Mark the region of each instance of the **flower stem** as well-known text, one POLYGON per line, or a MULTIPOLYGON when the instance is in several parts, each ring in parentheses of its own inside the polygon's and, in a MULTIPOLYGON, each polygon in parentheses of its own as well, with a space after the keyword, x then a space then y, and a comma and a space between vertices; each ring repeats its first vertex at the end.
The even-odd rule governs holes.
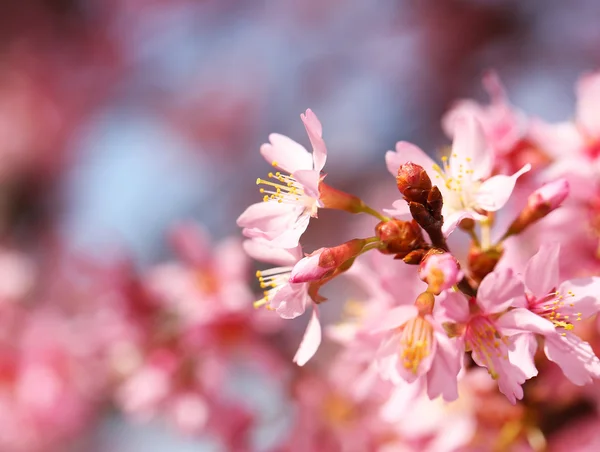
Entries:
POLYGON ((391 218, 384 216, 380 213, 365 204, 364 203, 360 212, 368 214, 382 221, 386 222, 391 220, 391 218))

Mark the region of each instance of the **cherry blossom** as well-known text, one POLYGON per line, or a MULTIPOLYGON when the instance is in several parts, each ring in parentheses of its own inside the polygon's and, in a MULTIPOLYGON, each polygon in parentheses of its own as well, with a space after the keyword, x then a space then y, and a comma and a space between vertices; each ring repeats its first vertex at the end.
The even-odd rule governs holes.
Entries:
POLYGON ((274 133, 269 136, 270 142, 261 146, 260 152, 270 164, 282 171, 270 172, 267 179, 257 179, 257 184, 265 186, 259 190, 264 194, 263 202, 251 205, 237 220, 237 224, 243 228, 244 235, 250 238, 258 238, 266 240, 277 246, 284 248, 292 248, 298 245, 300 237, 306 229, 311 217, 316 217, 319 208, 324 206, 319 199, 319 183, 321 179, 321 171, 326 163, 327 151, 322 136, 322 126, 315 114, 309 109, 301 116, 313 148, 312 155, 302 146, 286 136, 274 133))
POLYGON ((434 184, 438 185, 444 200, 443 209, 444 221, 443 230, 446 235, 450 234, 461 220, 468 218, 479 220, 485 219, 484 212, 495 212, 504 206, 510 197, 518 178, 532 168, 527 164, 511 176, 501 175, 492 175, 493 156, 486 144, 479 122, 471 116, 466 116, 456 125, 453 146, 449 157, 442 157, 442 167, 436 163, 419 148, 409 143, 403 142, 397 143, 395 151, 386 152, 386 161, 389 172, 396 176, 400 165, 405 162, 413 162, 425 168, 434 184))

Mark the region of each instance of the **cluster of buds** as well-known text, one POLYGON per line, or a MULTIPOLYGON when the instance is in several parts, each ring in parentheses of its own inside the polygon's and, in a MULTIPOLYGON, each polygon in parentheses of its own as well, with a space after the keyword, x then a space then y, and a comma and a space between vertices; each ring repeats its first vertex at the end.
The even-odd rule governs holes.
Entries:
POLYGON ((433 186, 430 178, 424 168, 412 162, 407 162, 400 166, 397 173, 396 182, 398 189, 408 204, 412 216, 419 226, 426 231, 435 246, 445 249, 446 247, 445 240, 441 231, 444 219, 442 214, 443 198, 441 193, 437 186, 433 186))

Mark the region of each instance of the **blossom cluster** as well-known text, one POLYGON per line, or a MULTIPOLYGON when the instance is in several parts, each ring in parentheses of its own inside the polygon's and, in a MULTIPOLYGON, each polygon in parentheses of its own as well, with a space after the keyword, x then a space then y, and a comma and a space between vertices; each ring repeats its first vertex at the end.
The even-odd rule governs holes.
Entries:
MULTIPOLYGON (((312 109, 300 115, 311 150, 285 136, 273 133, 259 151, 272 169, 257 179, 257 201, 237 218, 243 236, 214 240, 203 226, 187 221, 173 225, 167 238, 172 257, 139 269, 127 254, 100 261, 78 252, 49 232, 40 243, 24 243, 8 234, 0 246, 0 406, 0 450, 10 452, 48 452, 70 450, 107 450, 95 440, 94 428, 110 415, 135 423, 162 422, 181 436, 213 439, 227 451, 317 451, 588 451, 600 448, 598 427, 600 329, 595 319, 600 306, 600 122, 595 105, 600 103, 600 73, 587 74, 578 82, 575 118, 555 125, 529 116, 510 104, 497 75, 490 73, 483 80, 492 100, 485 106, 470 100, 458 101, 440 122, 452 145, 437 154, 402 140, 380 160, 389 173, 384 183, 397 200, 377 207, 324 181, 328 153, 321 123, 312 109), (326 208, 348 216, 353 237, 312 250, 301 247, 309 226, 320 237, 318 216, 326 208), (306 329, 301 340, 293 320, 307 313, 306 329), (373 222, 367 230, 363 218, 373 222)), ((24 173, 50 170, 40 161, 24 173)), ((13 169, 6 174, 19 180, 24 175, 13 169)))
MULTIPOLYGON (((555 125, 529 116, 511 105, 497 75, 489 72, 483 80, 491 99, 485 106, 470 100, 458 101, 442 119, 442 127, 453 143, 434 158, 414 144, 402 141, 385 154, 385 164, 399 193, 397 201, 376 210, 356 196, 328 185, 324 171, 328 153, 321 123, 310 108, 301 117, 313 152, 284 135, 272 134, 259 152, 274 169, 256 182, 263 199, 247 208, 236 220, 246 238, 244 249, 254 260, 276 266, 256 272, 263 295, 253 304, 285 319, 293 319, 310 310, 309 322, 293 360, 299 367, 316 358, 324 337, 340 347, 328 371, 333 379, 333 393, 344 391, 346 404, 339 408, 347 437, 337 436, 339 450, 466 450, 489 436, 495 443, 494 450, 542 450, 554 434, 531 420, 541 416, 534 402, 537 380, 558 379, 554 365, 574 387, 585 387, 600 378, 600 361, 593 350, 598 332, 593 320, 600 309, 600 284, 598 208, 600 121, 600 73, 585 74, 578 83, 575 119, 555 125), (371 233, 306 253, 300 242, 307 227, 318 228, 317 216, 323 208, 374 217, 371 233), (320 320, 323 303, 332 303, 320 291, 338 276, 362 288, 345 307, 341 321, 324 329, 320 320), (486 396, 503 405, 493 394, 493 385, 505 398, 513 426, 501 428, 497 419, 495 427, 485 432, 480 418, 486 396), (415 412, 435 418, 436 406, 448 417, 459 403, 461 415, 453 421, 414 419, 415 412), (378 422, 362 418, 376 406, 378 422), (467 410, 461 400, 480 398, 467 410)), ((305 436, 313 427, 303 426, 305 436)))

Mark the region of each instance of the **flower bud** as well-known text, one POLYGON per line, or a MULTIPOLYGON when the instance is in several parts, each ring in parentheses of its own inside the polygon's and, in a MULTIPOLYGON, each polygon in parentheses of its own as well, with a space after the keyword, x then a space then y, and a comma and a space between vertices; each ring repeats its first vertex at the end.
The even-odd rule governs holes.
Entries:
POLYGON ((401 258, 412 251, 428 246, 423 237, 421 229, 414 220, 405 221, 393 219, 389 221, 380 222, 375 229, 376 236, 380 239, 380 251, 385 254, 400 254, 401 258))
POLYGON ((415 202, 426 204, 428 192, 431 190, 432 186, 431 180, 422 166, 409 162, 408 162, 403 164, 399 167, 396 179, 398 189, 406 199, 415 202))
POLYGON ((503 254, 503 250, 501 246, 497 246, 484 250, 473 244, 472 245, 468 255, 468 264, 471 277, 478 283, 482 281, 485 276, 493 271, 503 254))
POLYGON ((569 184, 566 179, 562 178, 544 185, 532 193, 528 198, 527 205, 509 227, 503 238, 520 233, 528 227, 547 215, 559 207, 569 194, 569 184))
POLYGON ((530 195, 527 202, 527 205, 529 209, 537 211, 552 211, 559 207, 561 203, 565 200, 569 193, 569 183, 563 177, 552 182, 545 184, 530 195))
POLYGON ((295 283, 302 283, 320 280, 331 275, 347 261, 354 258, 359 255, 366 243, 365 239, 354 239, 335 247, 319 249, 297 262, 291 272, 290 278, 290 282, 295 283))
POLYGON ((420 263, 419 273, 419 277, 429 285, 428 291, 436 295, 440 294, 443 290, 447 290, 459 282, 465 276, 460 269, 458 261, 449 253, 431 253, 420 263))

